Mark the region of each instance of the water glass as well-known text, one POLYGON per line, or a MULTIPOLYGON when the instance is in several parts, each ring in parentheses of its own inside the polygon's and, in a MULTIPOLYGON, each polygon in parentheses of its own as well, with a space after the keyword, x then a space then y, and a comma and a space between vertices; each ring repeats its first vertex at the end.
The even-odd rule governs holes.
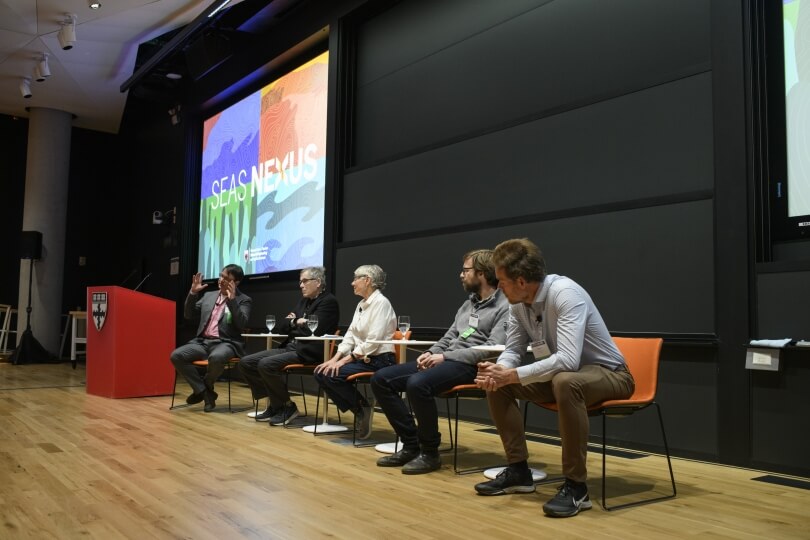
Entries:
POLYGON ((402 315, 398 317, 398 327, 402 335, 402 339, 405 339, 406 334, 410 328, 410 317, 402 315))
POLYGON ((310 316, 307 320, 307 325, 311 332, 313 332, 317 329, 318 325, 318 320, 317 316, 310 316))

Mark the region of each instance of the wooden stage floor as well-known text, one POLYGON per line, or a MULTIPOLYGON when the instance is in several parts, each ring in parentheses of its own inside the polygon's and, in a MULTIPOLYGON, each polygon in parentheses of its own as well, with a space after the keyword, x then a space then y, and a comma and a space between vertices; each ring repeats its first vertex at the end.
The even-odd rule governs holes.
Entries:
MULTIPOLYGON (((218 409, 205 415, 200 405, 169 411, 170 396, 114 400, 85 394, 83 364, 75 371, 68 364, 0 366, 0 538, 178 539, 302 539, 325 538, 378 539, 581 538, 591 540, 605 538, 650 538, 810 539, 810 493, 808 479, 790 478, 798 487, 754 481, 764 473, 679 459, 672 460, 679 494, 672 500, 608 513, 599 506, 601 455, 589 454, 591 510, 569 519, 544 518, 541 505, 556 492, 556 484, 539 485, 534 494, 477 497, 472 486, 483 479, 481 474, 455 475, 452 469, 452 454, 443 454, 443 469, 428 475, 404 476, 398 470, 374 465, 380 455, 373 447, 353 448, 350 434, 316 436, 299 430, 268 426, 227 411, 226 384, 218 383, 218 409)), ((654 454, 635 459, 609 456, 609 481, 620 496, 662 492, 669 486, 665 459, 654 454)), ((466 464, 495 464, 503 462, 500 440, 485 426, 463 422, 460 451, 466 464)), ((530 441, 531 465, 559 475, 559 446, 530 441)), ((375 416, 373 439, 392 441, 392 431, 379 411, 375 416)), ((247 405, 250 399, 247 387, 235 383, 233 404, 247 405)), ((178 399, 182 402, 189 388, 179 384, 178 399)), ((342 420, 350 425, 351 413, 342 420)))

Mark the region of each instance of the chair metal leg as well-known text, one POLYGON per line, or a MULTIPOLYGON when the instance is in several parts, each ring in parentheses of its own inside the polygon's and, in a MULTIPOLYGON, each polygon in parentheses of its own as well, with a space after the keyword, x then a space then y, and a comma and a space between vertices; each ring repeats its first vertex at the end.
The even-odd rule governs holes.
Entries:
MULTIPOLYGON (((352 442, 353 446, 359 448, 363 447, 376 446, 377 442, 373 442, 357 443, 357 421, 356 416, 353 419, 352 438, 352 442)), ((368 400, 368 395, 367 384, 364 390, 364 397, 368 400)), ((357 391, 358 384, 356 380, 354 383, 355 391, 357 391)))
POLYGON ((607 511, 611 511, 619 509, 637 506, 650 503, 674 498, 677 492, 671 462, 670 454, 667 441, 660 407, 657 402, 650 403, 656 406, 662 438, 664 445, 670 477, 672 489, 672 493, 613 506, 608 506, 606 502, 607 497, 606 488, 606 418, 607 416, 603 410, 602 417, 602 506, 607 511))
POLYGON ((304 412, 304 416, 308 415, 306 395, 303 382, 303 376, 299 375, 300 390, 303 402, 304 412))
MULTIPOLYGON (((454 426, 450 430, 451 448, 453 451, 453 469, 456 475, 463 475, 483 471, 491 467, 489 466, 482 466, 466 468, 463 469, 459 467, 458 451, 459 445, 459 433, 458 429, 459 417, 459 406, 460 398, 457 394, 455 397, 455 411, 454 426), (453 432, 455 430, 455 437, 454 439, 453 432)), ((447 398, 448 422, 450 425, 449 404, 449 398, 447 398)))
POLYGON ((455 449, 455 445, 453 429, 451 421, 450 406, 450 398, 446 398, 446 409, 447 413, 448 427, 450 442, 450 446, 446 451, 450 451, 455 449))
POLYGON ((172 400, 170 405, 169 410, 180 408, 185 408, 190 406, 189 404, 185 403, 179 405, 175 405, 176 386, 177 382, 177 373, 175 370, 174 382, 173 387, 172 400))

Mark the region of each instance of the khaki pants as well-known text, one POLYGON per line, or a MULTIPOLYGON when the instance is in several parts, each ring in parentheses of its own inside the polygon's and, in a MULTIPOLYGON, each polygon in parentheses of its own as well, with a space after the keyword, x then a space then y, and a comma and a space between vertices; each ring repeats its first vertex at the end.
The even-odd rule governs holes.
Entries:
POLYGON ((577 482, 585 482, 587 477, 586 460, 589 428, 588 405, 610 399, 623 399, 632 395, 635 385, 632 375, 624 370, 615 371, 596 365, 586 365, 576 372, 561 372, 556 374, 551 381, 526 385, 516 384, 509 385, 487 394, 490 413, 501 438, 508 463, 513 463, 528 460, 528 451, 522 415, 517 399, 541 403, 556 402, 559 408, 558 421, 562 450, 562 468, 564 476, 577 482))

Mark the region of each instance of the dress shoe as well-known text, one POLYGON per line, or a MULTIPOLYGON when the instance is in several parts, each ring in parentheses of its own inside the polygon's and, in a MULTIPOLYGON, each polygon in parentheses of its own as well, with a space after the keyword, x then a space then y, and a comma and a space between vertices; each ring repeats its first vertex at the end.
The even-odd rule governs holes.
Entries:
POLYGON ((423 474, 435 471, 441 468, 441 459, 438 453, 434 454, 430 454, 422 452, 415 458, 404 465, 401 472, 410 475, 423 474))
POLYGON ((190 394, 186 399, 187 404, 191 405, 199 403, 204 400, 205 392, 206 391, 202 391, 202 392, 190 394))
POLYGON ((397 467, 402 466, 413 460, 419 456, 419 449, 409 449, 403 448, 393 454, 381 457, 377 461, 377 466, 384 467, 397 467))
POLYGON ((204 399, 205 403, 204 408, 204 412, 208 413, 214 410, 216 405, 216 400, 218 396, 217 393, 212 390, 206 389, 204 395, 204 399))

